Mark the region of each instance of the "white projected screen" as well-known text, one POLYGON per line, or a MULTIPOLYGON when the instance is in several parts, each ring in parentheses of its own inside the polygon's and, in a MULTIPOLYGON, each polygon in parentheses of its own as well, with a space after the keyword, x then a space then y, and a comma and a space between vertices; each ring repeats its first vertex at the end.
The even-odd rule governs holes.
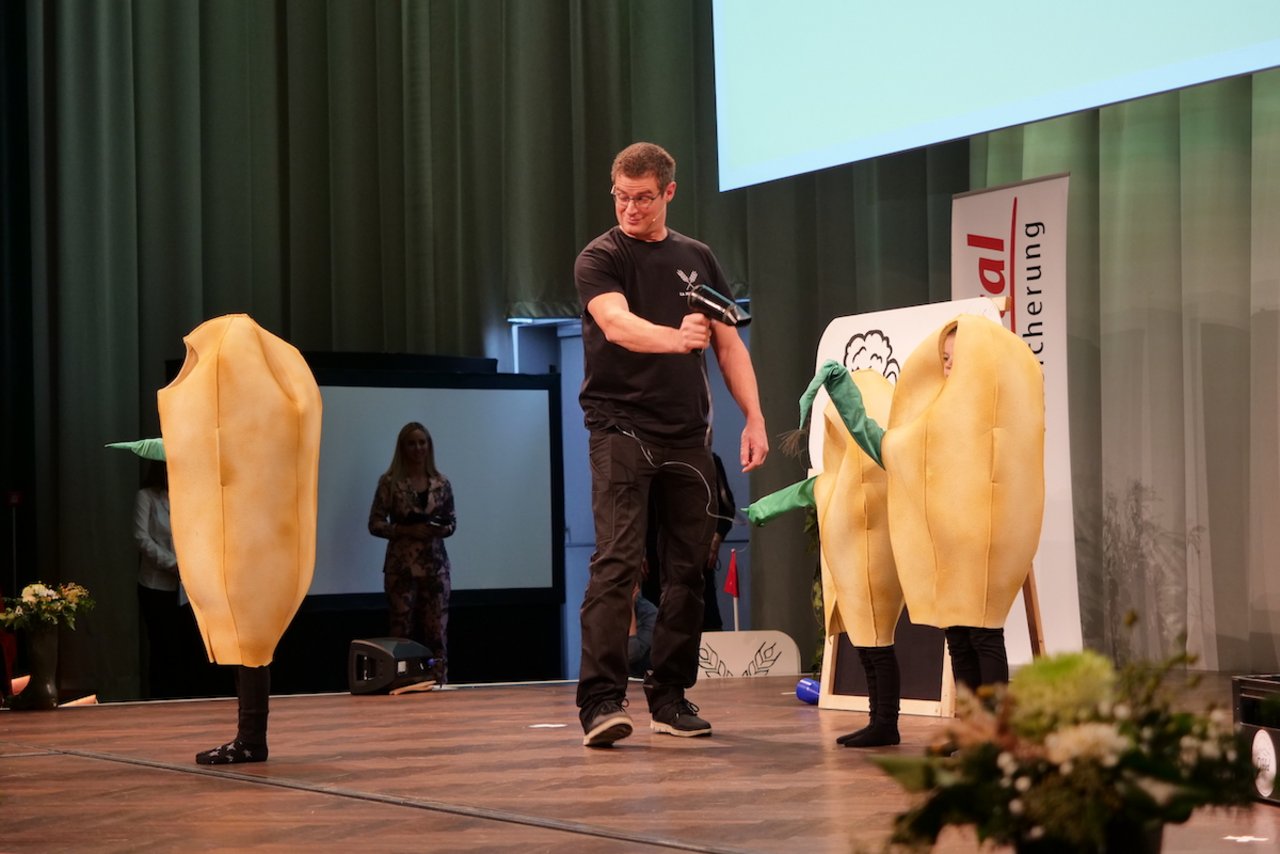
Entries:
POLYGON ((317 560, 310 595, 383 593, 382 569, 387 541, 369 534, 367 524, 378 478, 389 467, 399 429, 412 420, 424 424, 433 436, 436 466, 451 482, 455 500, 458 530, 446 540, 454 591, 547 588, 553 587, 553 503, 551 406, 547 389, 361 387, 322 385, 323 411, 319 489, 317 560))
POLYGON ((1275 0, 1078 0, 1072 3, 1034 4, 1012 0, 866 2, 862 0, 812 0, 785 4, 772 0, 713 0, 717 119, 721 190, 726 190, 1263 69, 1280 66, 1280 7, 1275 0))

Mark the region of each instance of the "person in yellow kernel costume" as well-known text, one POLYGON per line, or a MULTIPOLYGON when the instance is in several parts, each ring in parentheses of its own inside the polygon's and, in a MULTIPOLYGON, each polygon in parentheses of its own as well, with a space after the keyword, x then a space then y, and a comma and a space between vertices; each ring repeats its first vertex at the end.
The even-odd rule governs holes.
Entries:
POLYGON ((169 471, 172 532, 182 578, 211 662, 237 667, 238 729, 234 741, 196 755, 196 763, 213 765, 265 761, 270 665, 276 646, 310 586, 315 557, 321 400, 316 382, 298 350, 260 327, 248 315, 230 315, 206 321, 184 339, 188 354, 179 375, 158 393, 161 434, 169 471))
POLYGON ((908 358, 897 386, 888 431, 883 438, 884 463, 889 476, 890 532, 908 608, 914 621, 944 628, 956 683, 971 688, 1009 680, 1003 628, 1009 611, 1028 574, 1039 543, 1044 507, 1044 389, 1042 367, 1021 338, 992 321, 975 315, 961 315, 908 358))
MULTIPOLYGON (((760 499, 747 509, 750 522, 761 526, 782 512, 802 506, 815 506, 819 531, 826 633, 832 635, 847 632, 866 674, 870 716, 867 727, 838 737, 837 743, 851 748, 899 744, 900 676, 894 644, 895 629, 904 603, 890 544, 887 505, 887 477, 881 465, 858 446, 839 412, 850 408, 849 389, 857 389, 869 412, 886 421, 894 388, 881 373, 870 370, 859 370, 846 375, 853 381, 837 386, 824 413, 823 473, 760 499)), ((801 401, 801 424, 805 423, 818 386, 814 384, 801 401)))
POLYGON ((1038 545, 1044 506, 1044 409, 1042 369, 1023 341, 1000 325, 977 315, 961 315, 929 338, 907 359, 895 391, 887 431, 867 415, 860 393, 842 366, 830 361, 821 367, 806 395, 810 402, 818 387, 826 385, 855 441, 887 470, 890 538, 907 607, 914 622, 944 628, 956 682, 972 689, 1009 679, 1002 625, 1025 578, 1038 545))

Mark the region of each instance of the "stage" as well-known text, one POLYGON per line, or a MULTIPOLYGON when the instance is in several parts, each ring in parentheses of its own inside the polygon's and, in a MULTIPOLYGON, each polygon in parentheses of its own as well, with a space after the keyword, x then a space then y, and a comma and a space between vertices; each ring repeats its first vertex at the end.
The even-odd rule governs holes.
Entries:
MULTIPOLYGON (((818 709, 796 700, 794 676, 703 680, 689 695, 716 728, 712 738, 682 739, 650 733, 640 685, 629 687, 636 733, 609 749, 583 748, 571 683, 454 687, 422 694, 356 696, 345 694, 273 696, 270 721, 270 762, 215 768, 194 765, 193 753, 230 739, 237 707, 231 699, 110 704, 43 712, 0 712, 0 851, 274 850, 627 852, 673 850, 713 852, 847 852, 882 850, 894 817, 909 801, 897 785, 866 761, 867 752, 839 747, 833 739, 864 724, 862 713, 818 709)), ((1164 832, 1164 852, 1275 850, 1280 833, 1280 809, 1260 804, 1240 813, 1204 812, 1164 832)), ((907 716, 900 721, 904 743, 887 751, 916 754, 943 726, 939 719, 907 716)), ((947 832, 938 851, 977 851, 976 841, 968 832, 947 832)), ((1212 683, 1215 696, 1229 705, 1230 682, 1223 676, 1212 683)))

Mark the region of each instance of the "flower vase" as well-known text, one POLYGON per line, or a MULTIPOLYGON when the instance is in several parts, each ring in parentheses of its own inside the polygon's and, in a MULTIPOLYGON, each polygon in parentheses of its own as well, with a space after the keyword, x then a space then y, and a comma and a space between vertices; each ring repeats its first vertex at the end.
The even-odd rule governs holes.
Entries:
POLYGON ((1050 837, 1018 842, 1014 847, 1017 854, 1078 854, 1083 851, 1094 852, 1098 854, 1161 854, 1164 824, 1158 820, 1144 821, 1112 821, 1107 825, 1104 844, 1096 849, 1092 847, 1082 848, 1074 843, 1050 837))
POLYGON ((30 674, 28 683, 24 690, 11 699, 10 707, 15 710, 54 710, 58 704, 57 672, 58 660, 58 626, 44 624, 26 630, 22 633, 25 643, 30 674))
POLYGON ((1107 828, 1106 847, 1107 852, 1132 852, 1132 854, 1161 854, 1164 823, 1155 819, 1142 822, 1127 821, 1114 822, 1107 828))

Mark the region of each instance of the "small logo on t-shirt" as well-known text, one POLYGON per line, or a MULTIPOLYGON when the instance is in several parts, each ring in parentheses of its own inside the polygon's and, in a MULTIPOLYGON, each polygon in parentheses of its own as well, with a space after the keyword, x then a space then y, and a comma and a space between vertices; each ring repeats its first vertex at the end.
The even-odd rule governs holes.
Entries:
POLYGON ((696 270, 687 274, 683 271, 677 269, 677 273, 680 278, 687 286, 692 287, 697 280, 698 274, 696 270))

